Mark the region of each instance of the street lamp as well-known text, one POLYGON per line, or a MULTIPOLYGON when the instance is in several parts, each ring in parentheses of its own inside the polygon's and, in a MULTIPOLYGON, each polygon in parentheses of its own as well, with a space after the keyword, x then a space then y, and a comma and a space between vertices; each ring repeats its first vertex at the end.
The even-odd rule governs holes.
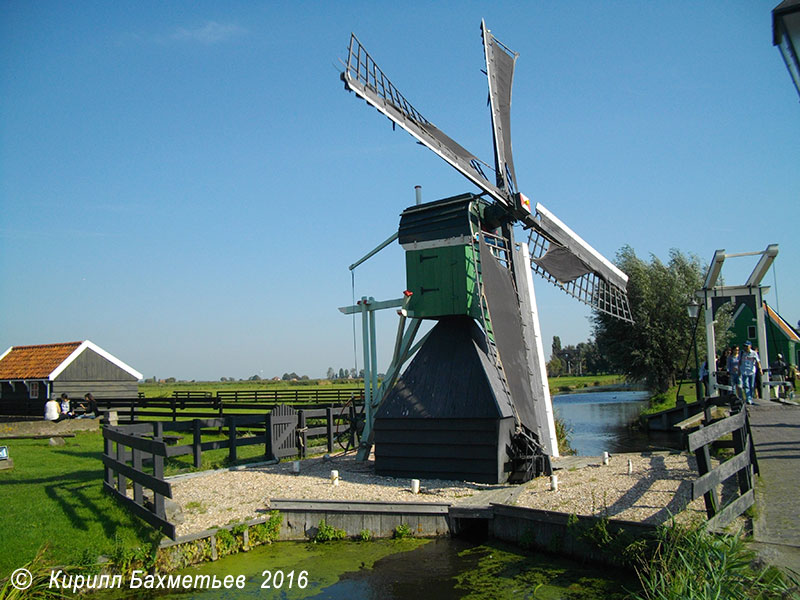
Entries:
POLYGON ((692 345, 694 350, 696 371, 696 399, 699 403, 702 399, 701 392, 701 387, 699 367, 699 362, 696 339, 696 334, 699 321, 700 309, 701 305, 692 297, 690 301, 687 305, 687 312, 689 317, 695 321, 695 327, 693 328, 692 339, 692 345))
POLYGON ((785 0, 772 10, 773 38, 773 45, 778 46, 797 91, 800 95, 800 61, 798 57, 800 53, 800 0, 785 0))

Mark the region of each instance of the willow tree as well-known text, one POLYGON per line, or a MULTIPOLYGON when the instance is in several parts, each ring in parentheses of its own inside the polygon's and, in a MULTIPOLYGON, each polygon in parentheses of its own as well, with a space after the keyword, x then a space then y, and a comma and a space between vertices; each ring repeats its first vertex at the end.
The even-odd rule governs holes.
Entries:
MULTIPOLYGON (((630 324, 597 312, 592 315, 595 340, 601 353, 607 358, 613 370, 633 380, 644 381, 652 391, 664 392, 675 383, 678 376, 682 373, 693 345, 692 340, 695 321, 688 316, 687 303, 702 286, 705 270, 696 256, 686 255, 675 249, 671 250, 666 264, 651 254, 649 263, 639 258, 631 247, 625 246, 618 252, 615 263, 629 276, 628 295, 634 323, 630 324)), ((696 329, 697 345, 704 348, 705 336, 702 325, 696 329)))

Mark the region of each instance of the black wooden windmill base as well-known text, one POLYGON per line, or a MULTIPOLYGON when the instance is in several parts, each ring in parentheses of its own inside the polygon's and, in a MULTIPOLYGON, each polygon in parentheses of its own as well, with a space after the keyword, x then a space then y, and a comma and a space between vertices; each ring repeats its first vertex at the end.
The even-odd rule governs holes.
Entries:
POLYGON ((497 368, 489 354, 484 333, 470 316, 456 316, 440 319, 425 343, 382 403, 375 420, 375 468, 378 475, 414 478, 436 478, 501 484, 511 477, 518 481, 527 480, 550 466, 534 438, 528 435, 521 439, 512 400, 499 378, 497 368))

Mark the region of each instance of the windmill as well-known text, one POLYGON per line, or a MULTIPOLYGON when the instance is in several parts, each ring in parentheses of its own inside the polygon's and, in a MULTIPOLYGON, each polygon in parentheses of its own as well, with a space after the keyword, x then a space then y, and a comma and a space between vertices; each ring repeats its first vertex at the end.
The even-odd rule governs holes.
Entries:
POLYGON ((481 27, 488 82, 495 162, 493 182, 485 173, 492 168, 452 139, 414 108, 378 67, 353 33, 342 78, 345 86, 447 162, 481 190, 409 207, 401 213, 399 231, 361 261, 397 238, 406 252, 407 290, 403 299, 381 303, 365 298, 356 306, 340 309, 346 313, 363 313, 366 363, 370 346, 374 369, 374 340, 368 341, 367 313, 379 308, 399 305, 401 318, 392 362, 380 387, 374 374, 366 396, 366 420, 358 456, 366 459, 374 443, 376 473, 397 476, 423 476, 486 482, 523 481, 550 470, 549 458, 558 456, 552 407, 546 376, 545 362, 531 273, 536 273, 594 309, 631 322, 626 290, 627 277, 539 203, 534 207, 518 189, 510 137, 511 88, 517 54, 497 40, 482 22, 481 27), (424 338, 413 345, 420 322, 427 318, 438 322, 424 338), (514 242, 515 223, 528 233, 527 243, 514 242), (401 376, 401 368, 413 356, 401 376))

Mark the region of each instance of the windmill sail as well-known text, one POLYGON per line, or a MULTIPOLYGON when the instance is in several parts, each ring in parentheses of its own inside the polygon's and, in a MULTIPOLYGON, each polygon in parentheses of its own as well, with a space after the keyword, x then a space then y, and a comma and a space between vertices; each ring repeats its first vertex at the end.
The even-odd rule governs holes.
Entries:
POLYGON ((497 40, 486 27, 482 20, 481 25, 486 63, 494 142, 497 186, 511 194, 516 192, 516 178, 512 155, 510 119, 511 93, 515 64, 517 55, 497 40))
POLYGON ((529 239, 529 248, 532 270, 570 295, 599 311, 629 322, 633 322, 626 292, 628 277, 544 207, 537 203, 535 221, 529 239))
POLYGON ((484 45, 494 139, 496 182, 492 184, 482 169, 482 161, 439 129, 410 104, 379 68, 355 35, 351 34, 346 67, 341 77, 346 89, 355 93, 442 158, 493 199, 531 231, 529 246, 532 270, 574 297, 595 309, 626 321, 632 321, 626 292, 627 276, 618 269, 540 204, 532 212, 529 200, 518 191, 512 153, 510 123, 511 91, 517 55, 496 39, 482 22, 481 27, 484 45))
POLYGON ((425 118, 412 106, 383 73, 355 36, 351 34, 346 68, 341 77, 347 90, 352 91, 409 133, 420 142, 438 155, 503 206, 510 207, 511 203, 506 193, 500 188, 488 180, 481 167, 481 161, 425 118))

